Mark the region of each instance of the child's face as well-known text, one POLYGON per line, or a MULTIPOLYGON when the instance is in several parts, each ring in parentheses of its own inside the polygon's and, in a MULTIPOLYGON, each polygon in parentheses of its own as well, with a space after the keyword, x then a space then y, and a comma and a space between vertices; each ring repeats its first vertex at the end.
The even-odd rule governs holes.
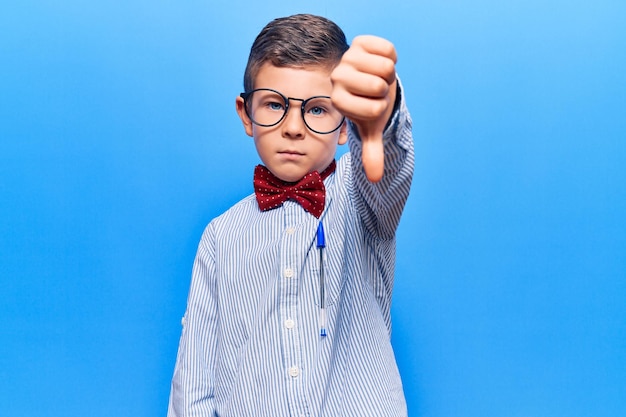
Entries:
MULTIPOLYGON (((337 145, 346 143, 347 137, 345 121, 340 129, 328 134, 318 134, 308 129, 303 121, 300 101, 290 101, 289 109, 283 120, 275 126, 263 127, 251 122, 245 111, 243 98, 238 97, 236 103, 237 111, 243 123, 246 133, 254 138, 257 151, 264 165, 275 175, 282 180, 290 182, 298 181, 306 174, 316 170, 320 172, 330 164, 335 156, 337 145)), ((266 88, 275 90, 287 97, 305 99, 315 96, 330 96, 332 88, 329 70, 321 68, 307 68, 276 67, 270 64, 266 64, 261 67, 255 80, 255 89, 266 88)))

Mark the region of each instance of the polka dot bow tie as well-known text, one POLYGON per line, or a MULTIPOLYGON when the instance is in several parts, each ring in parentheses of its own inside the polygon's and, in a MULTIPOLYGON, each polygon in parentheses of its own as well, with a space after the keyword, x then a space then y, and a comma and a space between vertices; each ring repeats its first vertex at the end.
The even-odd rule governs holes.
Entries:
POLYGON ((299 182, 285 182, 278 178, 265 167, 261 165, 257 165, 254 172, 254 186, 256 197, 259 207, 263 212, 278 207, 283 204, 286 200, 291 199, 299 203, 304 209, 319 219, 324 209, 325 203, 325 187, 322 181, 331 174, 335 169, 336 165, 335 160, 320 174, 316 171, 307 174, 299 182))

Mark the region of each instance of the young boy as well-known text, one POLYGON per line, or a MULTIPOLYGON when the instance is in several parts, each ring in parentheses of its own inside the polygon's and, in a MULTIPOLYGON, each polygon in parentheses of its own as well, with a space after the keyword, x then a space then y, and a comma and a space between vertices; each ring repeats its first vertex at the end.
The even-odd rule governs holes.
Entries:
POLYGON ((395 232, 409 191, 413 167, 411 122, 395 72, 395 48, 386 40, 371 36, 357 37, 349 49, 342 30, 326 18, 309 15, 296 15, 274 20, 263 29, 252 46, 244 78, 245 93, 236 99, 236 107, 246 133, 253 138, 262 163, 255 170, 255 194, 246 197, 206 227, 198 248, 170 396, 168 416, 334 416, 400 416, 407 414, 401 381, 390 342, 390 306, 395 264, 395 232), (336 146, 348 142, 351 152, 335 162, 336 146), (362 145, 371 147, 364 167, 362 145), (377 130, 385 133, 376 140, 377 130))

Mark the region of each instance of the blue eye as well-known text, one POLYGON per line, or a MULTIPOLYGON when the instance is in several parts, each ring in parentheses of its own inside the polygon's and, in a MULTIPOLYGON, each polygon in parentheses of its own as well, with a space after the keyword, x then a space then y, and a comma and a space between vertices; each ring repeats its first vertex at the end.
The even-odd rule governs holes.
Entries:
POLYGON ((284 104, 279 102, 270 102, 268 103, 267 104, 268 108, 272 110, 277 111, 283 110, 284 106, 284 104))
POLYGON ((309 113, 315 116, 322 116, 326 111, 324 108, 317 106, 309 109, 308 112, 309 113))

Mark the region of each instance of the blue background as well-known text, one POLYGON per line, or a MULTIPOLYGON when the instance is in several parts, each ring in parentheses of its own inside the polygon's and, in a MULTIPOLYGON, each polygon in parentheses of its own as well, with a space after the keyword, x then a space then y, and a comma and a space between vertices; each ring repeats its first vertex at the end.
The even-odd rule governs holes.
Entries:
POLYGON ((393 310, 393 339, 412 417, 465 416, 626 416, 626 5, 623 1, 395 1, 319 1, 304 5, 281 1, 129 1, 4 1, 0 9, 0 414, 9 416, 164 416, 193 261, 200 233, 208 221, 250 192, 252 167, 258 162, 252 142, 244 133, 234 109, 249 48, 255 35, 272 18, 301 11, 325 15, 342 25, 349 39, 366 32, 392 39, 399 53, 398 66, 414 121, 417 163, 412 192, 398 234, 398 258, 393 310), (215 178, 231 177, 225 190, 215 178))

